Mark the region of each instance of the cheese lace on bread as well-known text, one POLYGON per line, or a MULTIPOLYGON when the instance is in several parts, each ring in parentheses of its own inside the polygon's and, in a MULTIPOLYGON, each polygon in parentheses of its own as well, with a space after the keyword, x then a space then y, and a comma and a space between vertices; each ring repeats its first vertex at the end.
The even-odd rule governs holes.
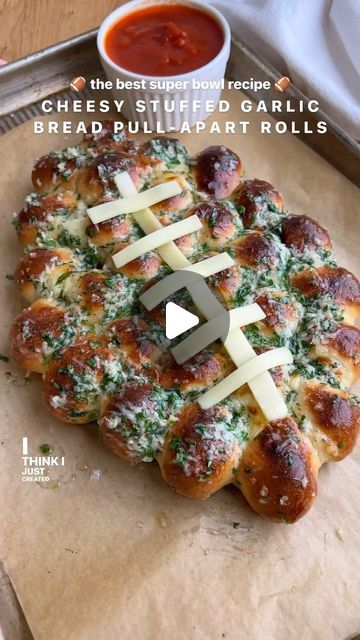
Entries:
MULTIPOLYGON (((142 143, 123 134, 114 134, 111 121, 104 122, 102 134, 87 134, 80 145, 46 155, 36 162, 32 175, 34 190, 13 222, 25 252, 14 277, 21 293, 30 305, 15 320, 11 336, 15 358, 26 370, 41 373, 44 380, 44 400, 50 412, 64 422, 82 424, 97 420, 102 439, 118 456, 134 463, 156 459, 166 482, 187 497, 205 499, 230 482, 236 485, 257 513, 279 521, 294 522, 310 508, 316 496, 318 470, 323 463, 342 460, 354 448, 360 425, 360 407, 348 389, 360 374, 360 331, 354 325, 360 314, 360 284, 353 274, 335 264, 328 232, 308 216, 290 214, 283 210, 283 199, 273 186, 262 180, 243 179, 242 162, 235 153, 223 146, 207 148, 191 159, 180 141, 161 137, 142 143), (172 273, 156 248, 115 269, 112 256, 145 235, 131 213, 119 215, 95 225, 89 218, 88 209, 119 198, 115 177, 126 170, 138 192, 175 180, 180 186, 179 193, 150 207, 163 228, 193 215, 201 221, 201 228, 173 241, 191 265, 224 252, 233 258, 234 265, 205 279, 222 307, 229 310, 257 302, 266 317, 241 329, 257 355, 274 348, 289 347, 294 362, 269 371, 287 407, 288 416, 268 422, 248 385, 242 386, 215 406, 203 410, 197 400, 233 372, 236 366, 220 340, 212 343, 181 365, 176 362, 170 349, 185 338, 184 334, 170 344, 165 335, 165 302, 149 311, 138 300, 145 291, 172 273)), ((185 288, 166 298, 198 315, 198 309, 185 288)))

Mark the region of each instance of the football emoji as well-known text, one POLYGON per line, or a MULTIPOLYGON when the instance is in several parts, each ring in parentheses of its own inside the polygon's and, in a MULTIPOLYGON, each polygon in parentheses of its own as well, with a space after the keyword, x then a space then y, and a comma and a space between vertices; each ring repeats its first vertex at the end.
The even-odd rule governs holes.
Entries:
POLYGON ((74 77, 71 82, 70 84, 70 88, 74 91, 78 92, 83 91, 86 85, 86 81, 84 77, 78 76, 80 77, 74 77))
POLYGON ((289 87, 291 83, 290 79, 286 76, 282 76, 282 77, 277 78, 274 84, 274 88, 276 92, 281 93, 282 93, 286 92, 289 87))

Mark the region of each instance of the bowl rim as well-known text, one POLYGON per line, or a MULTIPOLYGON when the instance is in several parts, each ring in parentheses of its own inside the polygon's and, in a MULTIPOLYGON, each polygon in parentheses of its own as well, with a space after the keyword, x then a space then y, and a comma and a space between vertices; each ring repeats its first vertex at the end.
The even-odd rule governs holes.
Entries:
POLYGON ((100 25, 97 36, 97 46, 100 57, 115 71, 127 75, 129 79, 151 81, 159 81, 174 80, 183 81, 194 78, 194 74, 205 72, 222 59, 224 56, 229 54, 231 39, 231 33, 229 25, 222 13, 212 6, 204 3, 203 0, 132 0, 122 5, 110 13, 100 25), (223 44, 217 55, 204 65, 186 73, 166 76, 155 76, 142 74, 131 71, 115 63, 106 52, 104 44, 105 36, 111 25, 118 21, 119 18, 139 9, 162 4, 175 4, 195 7, 212 16, 222 29, 224 38, 223 44))

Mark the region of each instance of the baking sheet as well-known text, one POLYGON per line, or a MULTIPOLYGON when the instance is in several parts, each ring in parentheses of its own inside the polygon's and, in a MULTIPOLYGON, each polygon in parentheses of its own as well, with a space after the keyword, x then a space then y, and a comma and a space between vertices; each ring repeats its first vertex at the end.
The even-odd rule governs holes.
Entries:
MULTIPOLYGON (((28 384, 13 363, 0 363, 1 415, 0 477, 2 502, 0 530, 1 555, 36 640, 126 640, 201 639, 336 640, 352 637, 360 632, 359 591, 360 560, 358 511, 360 503, 359 450, 343 463, 328 465, 320 471, 318 499, 310 513, 293 526, 273 524, 252 513, 237 489, 228 486, 205 503, 191 501, 172 492, 163 482, 156 464, 144 464, 133 468, 103 448, 93 427, 63 425, 48 415, 41 401, 40 382, 35 375, 28 384), (39 444, 52 443, 55 453, 65 455, 65 468, 51 472, 51 489, 22 481, 22 437, 29 437, 29 451, 36 455, 39 444), (7 370, 18 376, 8 385, 7 370)), ((210 144, 227 144, 240 154, 248 176, 269 180, 283 193, 287 207, 293 212, 309 214, 330 228, 339 263, 359 273, 360 269, 358 245, 359 189, 292 135, 261 136, 253 126, 247 135, 181 135, 191 153, 210 144)), ((9 355, 8 334, 13 319, 21 305, 13 283, 4 277, 13 271, 22 252, 10 223, 11 213, 21 208, 23 197, 31 190, 30 173, 34 159, 45 152, 75 143, 78 136, 33 135, 30 121, 2 136, 0 153, 1 171, 1 303, 0 352, 9 355)), ((242 97, 239 92, 231 92, 232 112, 217 117, 218 121, 242 119, 237 106, 242 97)), ((246 114, 254 124, 261 116, 246 114)))
MULTIPOLYGON (((105 77, 97 53, 96 39, 98 28, 80 34, 8 64, 0 68, 1 101, 0 106, 0 135, 41 112, 41 100, 46 97, 64 96, 90 97, 92 93, 88 85, 81 95, 69 92, 69 85, 72 78, 80 74, 86 78, 105 77)), ((332 164, 360 188, 360 144, 346 133, 328 116, 322 112, 320 103, 320 109, 316 114, 306 113, 288 113, 285 108, 280 112, 274 114, 277 119, 288 122, 295 119, 299 138, 332 164), (317 121, 326 119, 328 126, 327 136, 310 135, 302 133, 304 120, 308 120, 310 128, 316 130, 317 121)), ((226 78, 241 81, 247 78, 255 78, 259 81, 269 81, 272 86, 281 73, 233 35, 231 43, 231 51, 226 72, 226 78)), ((269 106, 274 97, 284 106, 290 98, 292 105, 298 105, 301 100, 306 104, 311 96, 306 96, 292 83, 285 93, 276 93, 263 88, 254 89, 250 86, 245 92, 247 96, 256 102, 262 100, 269 106)))

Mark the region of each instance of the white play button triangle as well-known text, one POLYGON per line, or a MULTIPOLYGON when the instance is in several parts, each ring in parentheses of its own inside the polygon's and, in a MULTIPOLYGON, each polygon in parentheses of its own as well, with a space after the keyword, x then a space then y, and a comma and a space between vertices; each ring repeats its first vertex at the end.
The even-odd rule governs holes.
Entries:
POLYGON ((166 305, 166 336, 168 339, 172 339, 183 333, 189 329, 195 326, 199 323, 199 318, 195 315, 186 310, 174 303, 168 302, 166 305))

